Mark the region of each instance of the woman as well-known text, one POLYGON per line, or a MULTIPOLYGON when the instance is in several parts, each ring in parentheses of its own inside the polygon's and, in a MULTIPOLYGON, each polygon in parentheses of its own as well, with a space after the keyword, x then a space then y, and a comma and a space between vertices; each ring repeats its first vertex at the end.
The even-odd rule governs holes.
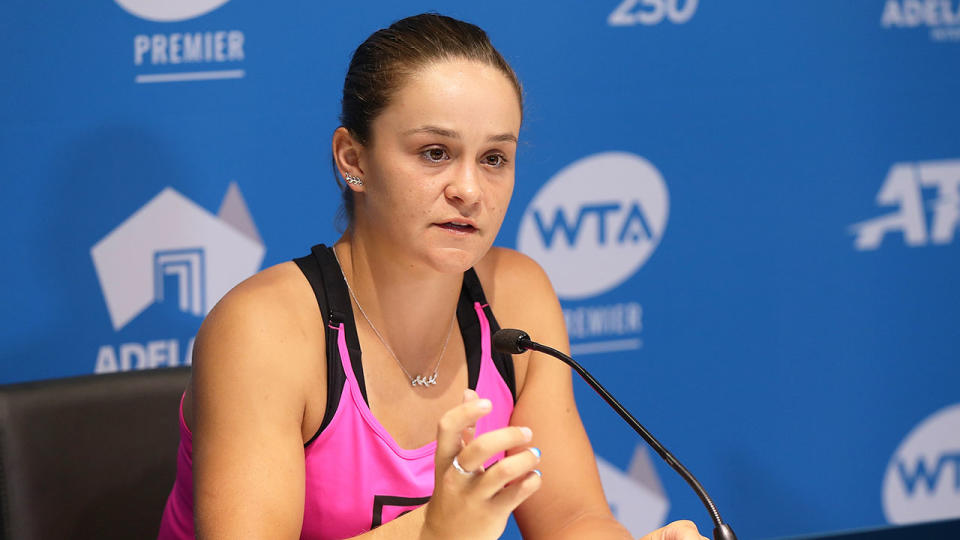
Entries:
MULTIPOLYGON (((431 13, 405 19, 372 35, 354 54, 344 85, 342 123, 331 141, 335 167, 347 183, 342 187, 349 228, 332 249, 317 245, 309 256, 262 271, 226 294, 205 320, 196 339, 192 380, 183 397, 178 477, 164 514, 160 538, 362 538, 483 539, 499 537, 512 511, 526 538, 630 538, 613 518, 603 497, 591 449, 575 408, 570 371, 563 364, 535 353, 508 357, 490 352, 489 337, 499 324, 527 329, 541 341, 563 345, 567 340, 560 306, 543 271, 533 261, 514 251, 492 247, 511 197, 523 95, 515 74, 478 27, 431 13)), ((651 534, 651 538, 701 538, 690 522, 678 522, 651 534)))

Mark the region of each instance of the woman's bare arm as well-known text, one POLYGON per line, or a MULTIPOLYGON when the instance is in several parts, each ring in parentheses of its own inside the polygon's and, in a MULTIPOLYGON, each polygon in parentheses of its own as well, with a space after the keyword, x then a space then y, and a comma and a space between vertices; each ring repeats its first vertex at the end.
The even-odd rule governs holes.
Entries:
MULTIPOLYGON (((557 359, 535 352, 514 356, 517 367, 519 396, 510 422, 516 425, 527 425, 533 429, 533 443, 543 450, 540 467, 543 473, 542 487, 513 513, 526 539, 631 539, 630 533, 614 519, 603 494, 595 459, 574 402, 571 369, 557 359)), ((499 248, 486 263, 486 271, 481 277, 492 293, 488 296, 503 327, 513 327, 525 330, 536 340, 568 353, 569 347, 562 311, 547 277, 539 265, 524 255, 499 248)), ((641 540, 706 540, 691 521, 682 520, 673 522, 644 536, 641 540)))
MULTIPOLYGON (((515 356, 518 374, 523 376, 511 424, 529 426, 533 431, 533 444, 542 450, 540 469, 544 475, 541 488, 516 510, 514 515, 525 538, 630 538, 628 531, 614 519, 604 496, 594 455, 578 414, 573 396, 571 370, 560 361, 539 353, 530 352, 515 356)), ((568 342, 561 308, 546 275, 536 263, 524 255, 508 250, 498 249, 484 283, 494 310, 502 327, 516 327, 529 332, 533 338, 567 352, 568 342)))
POLYGON ((195 528, 197 537, 206 540, 242 538, 299 538, 304 508, 304 465, 301 426, 305 406, 304 355, 308 340, 295 311, 286 302, 285 271, 271 269, 248 280, 226 295, 209 314, 198 333, 194 353, 193 375, 188 395, 192 400, 188 422, 193 432, 193 460, 195 528))

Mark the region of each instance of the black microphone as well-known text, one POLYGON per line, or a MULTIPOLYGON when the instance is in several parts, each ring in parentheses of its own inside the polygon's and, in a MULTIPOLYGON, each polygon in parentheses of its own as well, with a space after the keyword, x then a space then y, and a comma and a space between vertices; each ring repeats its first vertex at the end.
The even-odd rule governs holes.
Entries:
POLYGON ((731 527, 723 521, 715 505, 699 481, 648 431, 590 374, 572 358, 557 350, 533 341, 525 331, 514 329, 501 329, 494 333, 492 340, 495 350, 509 354, 520 354, 528 350, 532 350, 544 353, 559 359, 571 367, 654 449, 694 490, 710 514, 714 524, 713 540, 738 540, 731 527))

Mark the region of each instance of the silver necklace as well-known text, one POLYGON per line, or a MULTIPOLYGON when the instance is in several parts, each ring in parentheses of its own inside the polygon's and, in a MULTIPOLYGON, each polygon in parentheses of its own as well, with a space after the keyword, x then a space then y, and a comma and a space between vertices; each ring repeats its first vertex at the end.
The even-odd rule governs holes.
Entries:
POLYGON ((413 376, 408 372, 392 349, 365 312, 344 273, 335 249, 331 248, 352 299, 356 304, 361 314, 380 341, 397 363, 400 368, 414 387, 419 386, 428 387, 437 384, 439 366, 447 347, 456 317, 452 318, 448 333, 433 371, 432 375, 425 377, 421 375, 413 376))

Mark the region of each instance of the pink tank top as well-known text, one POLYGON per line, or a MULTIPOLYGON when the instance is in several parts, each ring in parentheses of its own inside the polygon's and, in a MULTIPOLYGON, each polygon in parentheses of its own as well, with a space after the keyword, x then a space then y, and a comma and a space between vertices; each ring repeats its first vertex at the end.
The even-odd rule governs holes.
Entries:
MULTIPOLYGON (((427 502, 433 490, 436 441, 415 449, 402 449, 370 411, 365 398, 362 382, 357 380, 357 372, 363 373, 351 360, 348 334, 355 338, 343 321, 331 326, 327 336, 336 340, 335 356, 328 347, 328 363, 339 361, 345 380, 331 418, 329 413, 319 432, 304 448, 305 472, 305 496, 301 539, 321 540, 348 538, 366 532, 427 502)), ((466 300, 471 299, 475 319, 461 325, 468 356, 468 378, 480 397, 490 399, 494 409, 477 423, 477 435, 508 425, 513 410, 512 365, 503 367, 508 358, 498 357, 499 369, 491 352, 491 321, 475 274, 471 269, 465 277, 458 316, 461 320, 468 313, 466 300), (479 351, 470 351, 471 346, 479 345, 479 351)), ((194 538, 193 515, 192 436, 184 421, 181 400, 180 417, 181 439, 178 450, 176 482, 165 506, 159 534, 159 540, 180 540, 194 538)), ((502 454, 491 459, 489 465, 501 458, 502 454)), ((352 316, 347 313, 346 319, 352 324, 352 316)))

